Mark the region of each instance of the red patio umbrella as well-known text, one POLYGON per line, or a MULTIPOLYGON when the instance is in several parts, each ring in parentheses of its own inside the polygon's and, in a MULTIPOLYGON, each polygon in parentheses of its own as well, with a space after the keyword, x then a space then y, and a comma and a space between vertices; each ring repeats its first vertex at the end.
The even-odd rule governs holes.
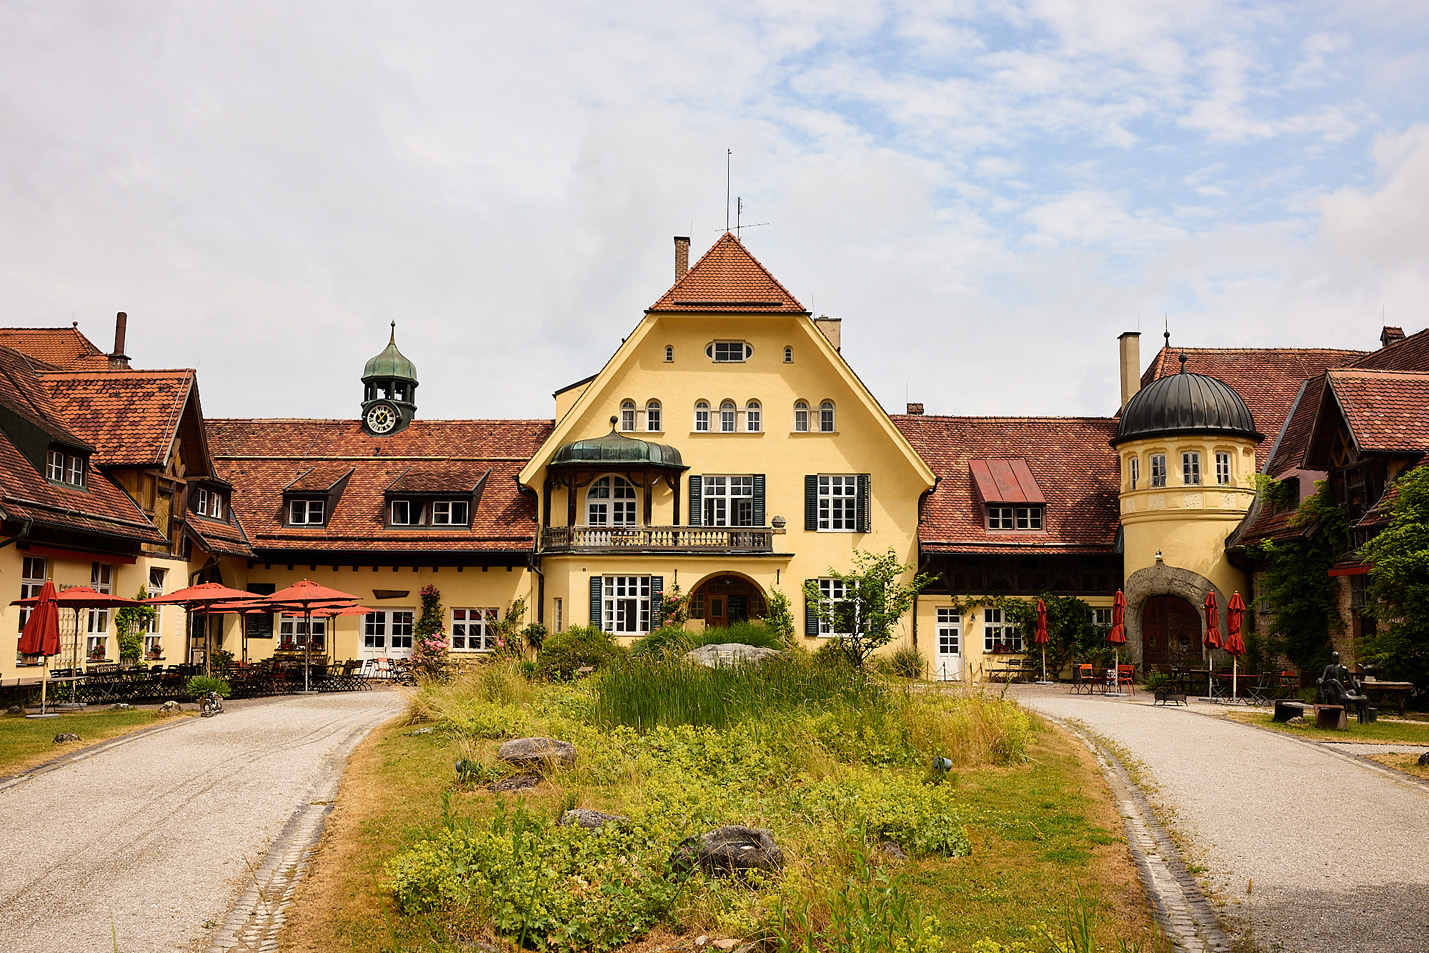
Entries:
POLYGON ((1228 605, 1228 635, 1223 649, 1233 657, 1233 684, 1231 697, 1233 701, 1237 696, 1238 658, 1247 650, 1241 634, 1242 619, 1246 607, 1237 589, 1234 593, 1228 605))
MULTIPOLYGON (((60 591, 55 597, 57 607, 74 610, 75 622, 72 643, 71 668, 78 669, 79 616, 81 612, 91 609, 108 609, 135 606, 141 604, 133 600, 98 591, 88 586, 73 586, 60 591)), ((11 605, 34 606, 38 604, 38 597, 30 597, 25 599, 15 600, 11 605)))
POLYGON ((55 587, 51 581, 46 579, 37 598, 35 607, 27 620, 18 642, 18 649, 22 654, 42 656, 42 700, 40 716, 46 717, 48 660, 50 656, 57 655, 60 650, 59 626, 55 587))
POLYGON ((1124 624, 1124 617, 1126 602, 1123 590, 1118 590, 1115 595, 1113 605, 1113 624, 1107 635, 1107 641, 1114 646, 1113 689, 1119 693, 1119 647, 1126 643, 1124 624))
POLYGON ((358 600, 357 596, 327 587, 309 580, 303 580, 267 596, 263 601, 280 608, 301 608, 305 615, 304 661, 304 693, 310 692, 309 675, 310 671, 311 621, 315 609, 328 608, 342 608, 354 606, 358 600))
POLYGON ((1042 659, 1042 681, 1046 683, 1046 646, 1049 641, 1047 629, 1047 614, 1044 601, 1039 599, 1036 607, 1037 619, 1037 625, 1034 642, 1041 647, 1042 659))
MULTIPOLYGON (((186 623, 195 609, 203 609, 207 615, 211 613, 215 605, 253 600, 256 594, 234 589, 215 582, 187 587, 166 595, 154 597, 144 600, 147 605, 168 604, 183 606, 186 613, 186 623)), ((211 636, 206 627, 204 636, 205 646, 205 674, 211 674, 211 636)), ((186 625, 186 631, 191 631, 191 626, 186 625)))
MULTIPOLYGON (((1213 669, 1211 651, 1222 646, 1219 631, 1219 617, 1217 603, 1214 590, 1208 592, 1203 604, 1205 609, 1207 625, 1207 631, 1203 641, 1206 651, 1208 671, 1213 669)), ((1212 677, 1208 672, 1208 697, 1213 695, 1211 683, 1212 677)))

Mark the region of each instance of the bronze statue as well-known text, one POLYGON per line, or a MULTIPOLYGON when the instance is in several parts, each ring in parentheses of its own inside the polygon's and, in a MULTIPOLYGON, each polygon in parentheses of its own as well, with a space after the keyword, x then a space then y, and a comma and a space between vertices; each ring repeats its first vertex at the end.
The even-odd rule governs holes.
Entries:
POLYGON ((1317 681, 1317 703, 1323 705, 1336 705, 1355 710, 1359 721, 1364 722, 1368 696, 1360 692, 1360 685, 1354 682, 1349 670, 1340 663, 1340 656, 1338 652, 1333 652, 1331 662, 1324 669, 1321 676, 1317 681))

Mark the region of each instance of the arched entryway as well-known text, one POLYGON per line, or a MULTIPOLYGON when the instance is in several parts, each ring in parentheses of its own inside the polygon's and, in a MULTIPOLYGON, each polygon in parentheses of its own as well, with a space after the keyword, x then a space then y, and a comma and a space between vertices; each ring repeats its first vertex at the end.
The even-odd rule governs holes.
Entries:
POLYGON ((1196 609, 1184 599, 1175 595, 1164 594, 1149 597, 1143 605, 1141 615, 1141 632, 1143 647, 1143 667, 1148 670, 1155 666, 1187 667, 1200 661, 1201 619, 1196 609))
POLYGON ((704 620, 707 628, 724 627, 739 621, 763 619, 767 607, 761 587, 745 577, 733 574, 719 574, 702 580, 691 592, 690 617, 704 620))

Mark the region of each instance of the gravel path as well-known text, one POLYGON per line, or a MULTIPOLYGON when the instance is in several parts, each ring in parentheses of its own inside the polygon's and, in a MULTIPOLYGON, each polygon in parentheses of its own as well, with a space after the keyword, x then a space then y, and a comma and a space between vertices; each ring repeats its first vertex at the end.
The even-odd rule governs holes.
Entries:
POLYGON ((231 707, 215 719, 177 718, 154 730, 120 739, 0 783, 0 828, 5 846, 5 863, 0 866, 0 915, 6 953, 117 951, 121 953, 161 953, 227 947, 218 929, 246 919, 234 904, 270 871, 270 855, 292 857, 297 839, 315 835, 349 753, 373 727, 403 711, 406 698, 398 691, 378 691, 284 698, 231 707))
POLYGON ((1254 939, 1255 948, 1273 953, 1336 953, 1364 950, 1382 953, 1421 953, 1429 947, 1429 787, 1334 749, 1348 746, 1311 744, 1219 718, 1217 706, 1153 707, 1148 696, 1119 699, 1070 695, 1063 687, 1014 686, 1013 692, 1028 707, 1077 724, 1123 748, 1142 771, 1141 785, 1181 841, 1184 858, 1202 867, 1202 880, 1228 928, 1254 939))

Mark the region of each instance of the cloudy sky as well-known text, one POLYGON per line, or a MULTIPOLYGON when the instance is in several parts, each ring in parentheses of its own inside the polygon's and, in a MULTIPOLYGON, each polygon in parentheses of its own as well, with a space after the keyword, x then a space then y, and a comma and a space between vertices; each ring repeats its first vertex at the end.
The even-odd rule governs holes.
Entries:
POLYGON ((1429 5, 1415 0, 1277 3, 1272 0, 779 0, 715 4, 273 1, 0 0, 0 320, 10 326, 78 326, 104 349, 112 344, 114 311, 127 310, 135 366, 197 366, 208 416, 356 416, 362 363, 385 345, 390 320, 421 375, 420 412, 425 417, 549 417, 552 389, 595 372, 672 279, 672 235, 689 234, 699 254, 724 230, 726 149, 732 150, 733 191, 744 198, 747 245, 811 310, 844 318, 844 354, 889 410, 922 400, 930 413, 1105 414, 1117 404, 1116 335, 1140 327, 1148 360, 1166 320, 1181 345, 1374 347, 1383 322, 1418 331, 1429 321, 1429 5))

